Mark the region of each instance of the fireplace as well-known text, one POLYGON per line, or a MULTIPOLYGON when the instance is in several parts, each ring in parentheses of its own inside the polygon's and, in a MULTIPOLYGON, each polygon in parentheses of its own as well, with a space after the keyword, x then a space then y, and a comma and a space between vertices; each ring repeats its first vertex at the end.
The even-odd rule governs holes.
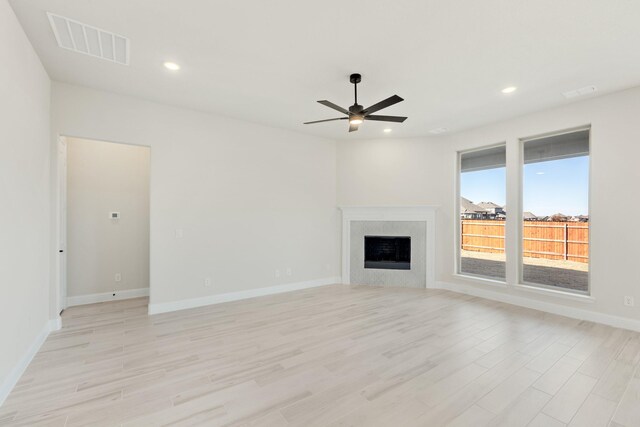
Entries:
POLYGON ((373 207, 362 206, 358 207, 342 207, 342 283, 346 284, 414 288, 436 288, 435 271, 435 223, 437 209, 432 206, 412 206, 406 207, 377 206, 373 207), (406 262, 410 262, 408 270, 372 268, 365 268, 365 237, 395 237, 397 236, 410 237, 410 244, 406 253, 406 262))
POLYGON ((411 237, 405 236, 374 236, 364 235, 364 250, 365 254, 364 261, 364 268, 369 269, 409 270, 410 270, 411 252, 411 237))

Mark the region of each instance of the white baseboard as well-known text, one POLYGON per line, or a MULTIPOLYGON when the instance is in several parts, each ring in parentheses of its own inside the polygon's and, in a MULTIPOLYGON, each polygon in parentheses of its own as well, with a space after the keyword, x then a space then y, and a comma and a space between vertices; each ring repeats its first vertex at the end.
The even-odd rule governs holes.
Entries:
POLYGON ((341 283, 341 277, 329 277, 320 279, 268 287, 208 296, 197 298, 154 304, 149 304, 149 315, 157 314, 198 307, 228 302, 251 298, 288 292, 322 286, 341 283))
POLYGON ((436 288, 448 290, 459 293, 466 294, 528 308, 568 317, 581 320, 585 320, 606 325, 640 332, 640 321, 633 319, 577 308, 572 307, 565 305, 551 303, 534 299, 501 292, 496 292, 471 285, 456 284, 445 282, 436 282, 436 288))
POLYGON ((149 288, 139 288, 135 289, 118 291, 75 296, 70 296, 66 298, 66 307, 104 302, 149 296, 149 288))
POLYGON ((55 331, 60 330, 62 326, 61 318, 59 315, 54 319, 49 320, 49 330, 51 331, 55 331))
POLYGON ((26 352, 15 367, 11 370, 0 386, 0 407, 2 405, 25 371, 45 341, 51 331, 60 329, 60 318, 59 316, 55 319, 48 320, 41 331, 36 337, 26 352))

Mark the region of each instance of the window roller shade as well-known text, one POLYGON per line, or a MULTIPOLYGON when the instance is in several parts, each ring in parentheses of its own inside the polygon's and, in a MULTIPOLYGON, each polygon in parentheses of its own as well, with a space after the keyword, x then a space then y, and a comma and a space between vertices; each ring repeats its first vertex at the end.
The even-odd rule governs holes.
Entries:
POLYGON ((579 131, 535 139, 525 140, 523 149, 524 155, 524 163, 529 164, 539 162, 564 159, 589 155, 589 129, 579 131))
MULTIPOLYGON (((589 129, 585 129, 577 131, 546 137, 524 140, 524 147, 523 151, 525 164, 584 156, 589 156, 589 129)), ((506 153, 505 146, 501 146, 480 150, 461 153, 460 159, 461 165, 461 172, 470 172, 505 167, 506 165, 506 153)))
POLYGON ((500 146, 496 147, 479 150, 461 153, 460 158, 461 166, 461 172, 468 172, 499 168, 506 166, 506 151, 505 146, 500 146))

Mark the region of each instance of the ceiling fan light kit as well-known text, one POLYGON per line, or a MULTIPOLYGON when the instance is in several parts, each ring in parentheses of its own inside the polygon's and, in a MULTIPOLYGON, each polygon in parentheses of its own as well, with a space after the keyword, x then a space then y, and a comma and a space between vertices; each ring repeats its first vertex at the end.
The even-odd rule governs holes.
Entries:
POLYGON ((405 121, 408 117, 398 116, 391 116, 373 115, 372 113, 403 101, 403 99, 396 94, 367 108, 363 108, 363 106, 358 104, 357 93, 357 84, 360 83, 362 78, 360 74, 355 73, 350 75, 350 81, 354 86, 354 104, 347 110, 327 100, 321 100, 317 102, 342 113, 347 117, 343 117, 306 122, 303 124, 312 124, 331 121, 342 120, 349 120, 349 132, 357 131, 360 124, 367 120, 392 122, 401 123, 405 121))

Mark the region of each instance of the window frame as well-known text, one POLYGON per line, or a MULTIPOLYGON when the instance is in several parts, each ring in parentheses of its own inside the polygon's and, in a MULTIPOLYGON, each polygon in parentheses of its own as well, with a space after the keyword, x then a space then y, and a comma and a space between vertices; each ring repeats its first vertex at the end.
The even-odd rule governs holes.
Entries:
POLYGON ((454 234, 454 276, 466 279, 470 279, 484 283, 503 287, 507 287, 506 260, 509 247, 507 240, 506 220, 505 223, 505 240, 504 244, 505 264, 505 279, 462 272, 461 267, 461 257, 462 231, 460 202, 461 198, 461 190, 462 156, 467 153, 477 152, 487 150, 494 148, 503 147, 505 151, 505 180, 504 184, 505 196, 507 196, 508 189, 506 173, 507 169, 507 141, 500 142, 456 151, 456 172, 454 198, 455 196, 454 213, 455 211, 454 234))
POLYGON ((517 200, 518 200, 518 206, 517 219, 518 223, 517 234, 517 280, 515 287, 527 290, 574 297, 590 299, 592 296, 591 258, 592 250, 592 237, 593 225, 591 212, 592 194, 592 139, 591 124, 524 137, 518 139, 518 169, 519 167, 518 176, 519 180, 517 200), (573 133, 582 131, 588 131, 589 157, 588 162, 587 195, 588 199, 587 204, 589 219, 588 243, 589 247, 589 251, 587 261, 588 266, 587 277, 587 291, 574 290, 562 287, 530 282, 524 280, 524 263, 523 258, 524 250, 524 246, 523 242, 524 234, 523 230, 525 221, 523 217, 524 207, 524 169, 525 165, 524 152, 524 146, 526 142, 550 137, 573 133))

